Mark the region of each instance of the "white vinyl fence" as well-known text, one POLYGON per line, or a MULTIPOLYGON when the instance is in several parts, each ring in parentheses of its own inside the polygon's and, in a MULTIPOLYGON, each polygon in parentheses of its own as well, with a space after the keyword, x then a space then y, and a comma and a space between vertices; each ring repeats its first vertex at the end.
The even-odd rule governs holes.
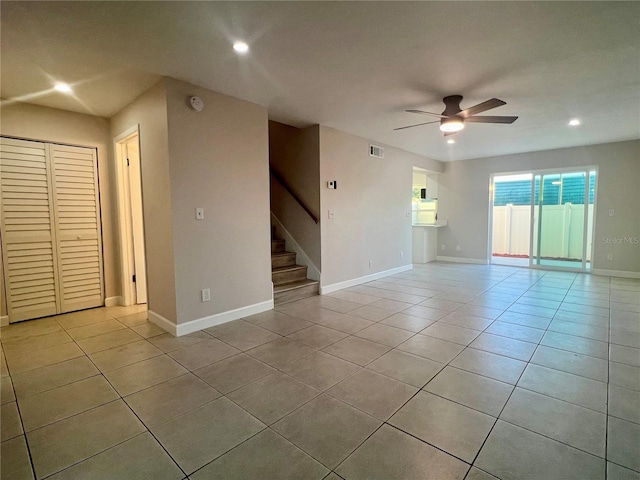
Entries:
MULTIPOLYGON (((575 205, 568 203, 564 205, 543 205, 543 220, 541 240, 541 255, 548 258, 581 259, 582 255, 582 240, 584 224, 584 205, 575 205)), ((531 207, 527 205, 517 206, 509 204, 505 206, 493 206, 492 253, 500 255, 529 256, 530 240, 531 207)), ((537 238, 538 206, 534 206, 534 248, 533 255, 537 256, 537 238)), ((589 227, 587 234, 587 261, 590 261, 591 253, 592 232, 589 227)), ((591 226, 593 218, 593 205, 589 205, 588 218, 591 226)))

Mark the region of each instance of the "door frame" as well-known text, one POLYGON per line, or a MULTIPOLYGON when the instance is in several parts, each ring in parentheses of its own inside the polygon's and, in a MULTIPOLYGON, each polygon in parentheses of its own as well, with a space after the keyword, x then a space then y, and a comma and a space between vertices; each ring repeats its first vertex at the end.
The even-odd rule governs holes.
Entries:
POLYGON ((120 260, 120 288, 121 292, 120 305, 126 306, 133 305, 136 297, 136 287, 132 279, 134 272, 134 266, 133 259, 128 255, 133 248, 132 238, 133 234, 131 223, 131 210, 130 199, 127 193, 126 183, 128 180, 125 163, 127 158, 124 148, 130 139, 137 135, 138 143, 138 149, 141 161, 140 138, 140 132, 139 123, 114 138, 114 142, 118 221, 118 233, 120 260))
POLYGON ((553 168, 545 169, 533 169, 511 172, 499 172, 491 173, 490 178, 489 212, 488 245, 488 253, 489 264, 492 264, 493 218, 493 213, 494 191, 495 185, 494 178, 497 176, 528 174, 532 174, 531 195, 531 218, 529 227, 530 243, 529 249, 528 268, 546 270, 564 271, 582 273, 590 273, 593 269, 595 246, 595 230, 598 195, 598 184, 599 170, 597 165, 579 165, 572 167, 553 168), (594 171, 596 175, 594 189, 593 218, 591 226, 591 238, 592 238, 590 255, 591 261, 590 269, 586 269, 587 235, 589 226, 587 221, 589 192, 589 181, 585 182, 585 220, 583 230, 583 260, 581 268, 567 268, 558 266, 542 265, 533 265, 534 208, 535 179, 536 175, 562 174, 567 173, 581 172, 583 171, 587 173, 587 179, 589 179, 589 172, 594 171))

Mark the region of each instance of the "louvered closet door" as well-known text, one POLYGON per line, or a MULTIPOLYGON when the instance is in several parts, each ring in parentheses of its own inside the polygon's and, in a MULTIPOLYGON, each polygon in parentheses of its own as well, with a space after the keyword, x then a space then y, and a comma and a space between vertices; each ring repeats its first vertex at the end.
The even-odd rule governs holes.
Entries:
POLYGON ((95 150, 86 148, 65 146, 53 144, 49 146, 52 169, 53 189, 56 214, 55 220, 59 275, 60 305, 61 313, 103 305, 102 262, 102 254, 98 190, 97 164, 95 150))
POLYGON ((0 197, 2 201, 0 208, 4 270, 6 283, 8 311, 11 321, 15 321, 55 314, 59 310, 56 280, 57 261, 55 232, 53 228, 53 204, 47 158, 47 145, 42 143, 0 138, 0 197))

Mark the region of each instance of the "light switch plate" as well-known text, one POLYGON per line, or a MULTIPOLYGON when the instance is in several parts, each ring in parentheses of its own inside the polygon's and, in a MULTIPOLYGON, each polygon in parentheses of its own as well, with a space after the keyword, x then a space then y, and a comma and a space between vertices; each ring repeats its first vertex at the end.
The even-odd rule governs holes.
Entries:
POLYGON ((195 216, 196 220, 203 220, 204 218, 204 209, 202 208, 196 208, 195 211, 195 216))

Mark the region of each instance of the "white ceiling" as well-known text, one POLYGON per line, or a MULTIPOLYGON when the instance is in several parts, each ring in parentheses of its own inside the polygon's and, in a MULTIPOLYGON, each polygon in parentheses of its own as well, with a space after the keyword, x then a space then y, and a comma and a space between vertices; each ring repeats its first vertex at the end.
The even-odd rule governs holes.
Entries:
POLYGON ((4 2, 0 2, 1 26, 1 94, 4 103, 17 100, 64 109, 110 117, 165 75, 266 106, 271 119, 299 127, 318 123, 443 161, 472 158, 640 138, 640 2, 102 2, 4 2), (403 112, 411 107, 441 113, 443 95, 463 94, 462 109, 496 96, 508 104, 484 114, 520 116, 513 125, 471 124, 456 136, 457 144, 448 146, 435 124, 395 132, 392 128, 430 120, 426 117, 403 112), (74 84, 73 98, 51 90, 53 80, 74 84), (234 39, 245 39, 252 49, 242 58, 230 49, 234 39), (572 116, 584 122, 578 129, 566 126, 572 116))

